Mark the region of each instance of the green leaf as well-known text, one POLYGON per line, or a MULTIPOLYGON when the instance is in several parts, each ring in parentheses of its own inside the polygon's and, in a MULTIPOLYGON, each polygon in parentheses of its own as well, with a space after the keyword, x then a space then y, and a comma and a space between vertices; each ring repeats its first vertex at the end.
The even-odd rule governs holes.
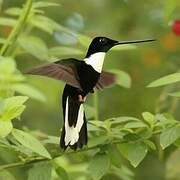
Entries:
POLYGON ((84 52, 79 49, 74 48, 70 47, 57 46, 57 47, 50 48, 49 51, 49 55, 52 56, 59 57, 63 56, 78 55, 82 55, 83 53, 84 52))
POLYGON ((151 141, 147 139, 143 141, 145 142, 144 143, 153 150, 156 150, 156 145, 151 141))
POLYGON ((29 97, 23 96, 16 96, 8 98, 5 100, 5 109, 7 106, 7 108, 11 106, 19 106, 26 102, 28 98, 29 97))
POLYGON ((49 159, 51 159, 51 155, 49 153, 41 143, 40 141, 28 133, 25 132, 17 129, 13 129, 12 133, 13 135, 21 144, 30 149, 34 152, 40 155, 49 159))
POLYGON ((96 137, 98 136, 94 137, 90 138, 90 139, 88 143, 88 147, 91 147, 103 144, 105 144, 105 141, 106 143, 108 139, 107 135, 102 135, 100 136, 96 137))
MULTIPOLYGON (((20 16, 18 15, 22 14, 23 10, 24 9, 16 7, 12 7, 7 9, 6 8, 5 13, 11 16, 20 16)), ((30 15, 28 20, 32 18, 34 15, 34 14, 39 13, 43 13, 43 11, 41 10, 35 9, 31 9, 30 15)))
POLYGON ((131 79, 129 75, 125 72, 120 70, 114 69, 112 69, 107 71, 111 72, 115 74, 117 79, 116 80, 116 84, 121 86, 125 88, 130 88, 131 86, 131 79))
POLYGON ((49 56, 48 58, 48 49, 46 45, 43 40, 35 36, 28 36, 22 35, 24 36, 21 36, 18 40, 20 46, 26 51, 37 58, 41 60, 48 60, 49 56))
POLYGON ((12 16, 18 16, 22 13, 22 9, 17 7, 14 7, 6 9, 5 13, 12 16))
POLYGON ((12 97, 5 99, 4 105, 1 117, 0 118, 2 120, 7 121, 11 120, 20 116, 23 111, 24 111, 25 107, 23 104, 23 103, 27 101, 28 97, 24 96, 16 96, 12 97))
POLYGON ((25 80, 25 78, 22 74, 14 72, 15 73, 10 73, 4 74, 6 73, 2 74, 0 72, 0 74, 2 81, 3 82, 5 83, 3 84, 2 82, 2 86, 0 86, 0 89, 9 90, 11 90, 11 86, 12 84, 21 82, 25 80))
POLYGON ((51 2, 39 1, 38 2, 34 2, 32 6, 34 8, 43 8, 53 6, 60 6, 60 4, 55 3, 51 2))
POLYGON ((122 156, 121 158, 120 153, 116 145, 114 144, 109 144, 108 147, 108 154, 110 158, 112 164, 118 167, 118 165, 119 167, 122 161, 122 156))
POLYGON ((159 79, 154 81, 147 86, 148 87, 155 87, 162 86, 178 82, 180 81, 180 73, 173 73, 175 74, 171 74, 163 77, 159 79))
POLYGON ((16 25, 17 21, 15 19, 3 17, 0 17, 0 25, 3 26, 8 26, 12 27, 16 25))
POLYGON ((15 72, 16 68, 16 64, 14 60, 12 58, 8 57, 4 57, 0 56, 0 76, 3 76, 5 74, 10 74, 15 72))
POLYGON ((39 15, 35 15, 37 16, 32 16, 34 17, 30 18, 29 23, 32 23, 30 24, 46 32, 51 34, 55 31, 61 31, 67 33, 71 35, 75 35, 74 34, 72 31, 65 27, 59 24, 55 21, 54 20, 49 18, 45 16, 39 15))
POLYGON ((30 85, 21 83, 22 84, 16 84, 12 85, 12 89, 17 92, 22 94, 27 95, 27 96, 40 101, 45 102, 46 100, 46 98, 39 90, 34 87, 30 85))
POLYGON ((5 170, 0 170, 0 180, 17 180, 15 178, 9 171, 5 170))
POLYGON ((106 126, 103 121, 96 120, 93 120, 88 122, 88 123, 92 124, 98 127, 102 127, 105 128, 106 126))
POLYGON ((88 169, 89 173, 93 180, 98 180, 102 178, 108 171, 110 167, 110 160, 108 155, 104 153, 97 153, 92 159, 90 162, 89 167, 88 165, 88 169))
POLYGON ((149 112, 143 112, 142 115, 145 121, 152 127, 153 126, 155 122, 155 118, 153 114, 149 112))
POLYGON ((107 127, 107 126, 103 121, 93 120, 94 121, 89 121, 88 123, 93 125, 97 127, 103 129, 101 130, 105 130, 107 127))
POLYGON ((147 127, 147 125, 145 123, 141 122, 130 122, 128 123, 123 127, 128 128, 138 128, 147 127))
POLYGON ((53 136, 48 136, 47 139, 43 140, 43 143, 46 144, 54 144, 59 145, 59 137, 53 136))
POLYGON ((119 149, 123 156, 130 161, 131 164, 135 167, 137 167, 142 160, 144 159, 148 151, 148 149, 146 145, 144 143, 140 142, 135 142, 137 143, 127 143, 121 144, 119 145, 119 149))
POLYGON ((5 137, 12 131, 13 127, 13 126, 11 121, 4 121, 0 120, 0 137, 4 138, 5 137))
POLYGON ((177 92, 169 93, 170 96, 179 97, 180 97, 180 91, 177 92))
POLYGON ((139 122, 140 120, 136 118, 132 117, 125 116, 123 117, 124 116, 120 117, 114 118, 111 120, 111 124, 116 124, 125 123, 131 121, 135 121, 139 122))
POLYGON ((58 175, 60 179, 65 180, 69 180, 69 178, 68 174, 65 169, 59 166, 59 167, 56 168, 56 172, 58 175))
POLYGON ((39 29, 48 33, 51 34, 54 32, 54 26, 53 28, 52 23, 49 19, 47 22, 46 17, 37 15, 36 15, 34 16, 31 18, 30 17, 29 23, 33 26, 34 26, 39 29))
POLYGON ((162 148, 164 149, 176 141, 180 136, 180 126, 175 126, 164 130, 160 136, 160 143, 162 148))
POLYGON ((99 131, 103 130, 93 124, 89 124, 89 122, 87 125, 89 133, 91 131, 97 131, 95 132, 99 131))
POLYGON ((28 173, 28 180, 51 180, 52 172, 52 166, 48 163, 39 163, 35 165, 34 164, 33 168, 30 169, 28 173))
POLYGON ((162 128, 166 127, 167 125, 171 125, 172 127, 172 125, 177 123, 178 121, 173 118, 172 115, 165 113, 167 114, 156 114, 155 119, 156 117, 157 123, 154 125, 158 127, 158 126, 162 128))

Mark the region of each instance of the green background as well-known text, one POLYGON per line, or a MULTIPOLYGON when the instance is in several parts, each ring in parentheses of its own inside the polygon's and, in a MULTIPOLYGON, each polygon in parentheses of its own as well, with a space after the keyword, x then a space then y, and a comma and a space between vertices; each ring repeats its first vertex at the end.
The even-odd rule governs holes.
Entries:
MULTIPOLYGON (((131 49, 119 51, 111 51, 107 53, 104 65, 104 70, 113 69, 117 69, 122 70, 128 73, 132 79, 132 86, 128 89, 117 86, 98 92, 99 102, 99 117, 102 121, 107 118, 121 116, 130 116, 141 117, 141 112, 147 111, 155 113, 160 94, 163 88, 147 88, 146 86, 151 82, 160 77, 177 71, 179 66, 180 48, 180 39, 172 32, 170 24, 179 17, 180 2, 176 2, 177 8, 170 17, 166 18, 168 6, 164 0, 137 0, 72 0, 50 1, 52 2, 61 3, 60 7, 51 7, 45 8, 46 15, 74 31, 88 36, 92 38, 96 36, 106 36, 118 40, 128 40, 152 38, 157 38, 156 42, 137 45, 135 49, 131 49)), ((14 126, 17 128, 27 127, 34 130, 39 130, 52 135, 59 136, 62 125, 62 118, 61 97, 63 90, 64 84, 52 79, 41 77, 28 77, 28 80, 36 87, 44 93, 47 98, 45 103, 30 99, 27 104, 27 108, 23 114, 20 121, 14 121, 14 126)), ((166 154, 164 161, 160 161, 157 157, 157 153, 155 152, 149 154, 139 166, 134 169, 135 173, 135 179, 140 180, 164 180, 168 172, 166 166, 166 154)), ((48 47, 63 45, 70 47, 77 47, 76 40, 69 35, 57 32, 50 35, 35 28, 32 33, 44 39, 48 47)), ((35 66, 46 63, 37 59, 33 56, 23 54, 16 57, 18 67, 23 73, 35 66)), ((21 6, 24 0, 4 0, 2 10, 15 6, 21 6)), ((82 59, 86 53, 86 49, 82 49, 84 54, 78 55, 63 55, 58 58, 74 57, 82 59)), ((8 28, 0 27, 0 33, 3 35, 8 33, 8 28)), ((93 105, 91 93, 87 99, 87 104, 93 105)), ((25 178, 23 171, 19 171, 17 176, 21 179, 25 178)), ((177 119, 180 114, 177 107, 174 114, 177 119)), ((114 177, 108 176, 103 179, 117 179, 114 177)), ((167 155, 174 149, 169 148, 167 155)), ((3 157, 0 157, 0 161, 3 161, 3 157)), ((165 106, 162 111, 166 110, 165 106)))

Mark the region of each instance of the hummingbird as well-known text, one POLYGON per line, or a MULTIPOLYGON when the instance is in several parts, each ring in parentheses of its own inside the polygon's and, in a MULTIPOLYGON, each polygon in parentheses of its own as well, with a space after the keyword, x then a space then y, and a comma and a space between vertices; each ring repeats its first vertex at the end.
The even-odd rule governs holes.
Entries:
POLYGON ((113 47, 119 45, 138 43, 149 42, 154 41, 154 39, 150 39, 129 41, 119 41, 115 40, 105 37, 95 37, 90 44, 85 57, 81 60, 73 58, 69 58, 61 60, 45 65, 40 66, 33 69, 28 72, 28 74, 35 75, 45 76, 66 82, 64 89, 62 97, 62 101, 63 115, 64 124, 61 133, 60 143, 60 147, 65 151, 68 146, 72 149, 75 150, 82 147, 87 144, 88 140, 87 126, 85 113, 84 108, 84 103, 88 94, 93 93, 95 89, 100 90, 111 86, 116 83, 116 75, 112 73, 108 72, 102 71, 104 60, 107 52, 113 47))

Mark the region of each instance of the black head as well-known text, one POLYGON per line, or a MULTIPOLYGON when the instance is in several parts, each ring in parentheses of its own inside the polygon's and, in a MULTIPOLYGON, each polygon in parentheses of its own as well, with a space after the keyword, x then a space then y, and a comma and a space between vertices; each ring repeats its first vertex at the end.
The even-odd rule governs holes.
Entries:
POLYGON ((109 38, 105 37, 95 37, 92 41, 88 49, 88 51, 86 57, 88 57, 93 54, 97 52, 106 52, 112 48, 112 47, 116 45, 129 44, 136 43, 147 42, 154 41, 154 39, 141 40, 127 41, 119 41, 113 40, 109 38))
POLYGON ((95 37, 92 41, 89 47, 86 57, 90 56, 90 55, 95 53, 98 52, 106 52, 111 48, 117 43, 119 42, 106 37, 95 37))

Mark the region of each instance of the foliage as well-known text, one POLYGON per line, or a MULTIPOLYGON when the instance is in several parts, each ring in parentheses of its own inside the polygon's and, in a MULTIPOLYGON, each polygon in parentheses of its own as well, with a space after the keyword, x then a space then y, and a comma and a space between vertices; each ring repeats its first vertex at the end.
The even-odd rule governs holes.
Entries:
MULTIPOLYGON (((0 149, 6 150, 18 157, 13 161, 0 165, 0 179, 16 179, 11 171, 8 171, 9 168, 26 166, 28 180, 72 179, 89 179, 98 180, 108 175, 112 175, 123 180, 133 180, 135 175, 131 169, 138 166, 149 153, 154 152, 162 153, 163 150, 170 146, 180 146, 179 140, 180 136, 180 124, 179 119, 174 118, 172 113, 158 111, 154 113, 148 112, 143 112, 139 118, 127 116, 114 117, 103 120, 99 118, 98 97, 96 92, 94 96, 94 106, 86 105, 88 120, 89 141, 87 147, 74 152, 70 150, 62 153, 59 149, 59 137, 53 136, 43 132, 30 130, 26 127, 22 127, 16 126, 17 120, 24 120, 23 115, 24 110, 28 110, 29 103, 26 108, 25 102, 30 98, 40 101, 43 103, 47 103, 45 96, 41 91, 34 87, 33 83, 17 68, 17 62, 19 57, 29 56, 41 61, 53 61, 58 58, 74 55, 82 55, 90 42, 91 38, 79 32, 76 32, 58 23, 47 16, 44 9, 58 6, 60 5, 49 1, 36 1, 28 0, 23 7, 12 7, 4 10, 4 16, 0 18, 0 25, 4 27, 8 27, 12 28, 8 37, 0 37, 1 46, 0 57, 0 149), (64 33, 75 38, 77 42, 77 47, 72 46, 58 45, 49 46, 42 37, 34 33, 34 29, 51 36, 57 32, 64 33), (133 167, 123 161, 128 160, 133 167)), ((176 72, 159 79, 149 84, 148 87, 155 87, 168 85, 172 86, 180 81, 180 73, 176 72)), ((117 69, 107 68, 118 76, 118 80, 117 85, 126 88, 131 88, 131 78, 129 74, 121 70, 117 69)), ((115 51, 129 51, 137 48, 136 46, 128 45, 112 49, 115 51)), ((165 19, 167 20, 173 10, 174 5, 173 1, 170 8, 165 10, 165 19)), ((168 92, 166 94, 175 97, 179 97, 180 92, 168 92)), ((36 114, 32 113, 31 119, 36 118, 36 114)))

